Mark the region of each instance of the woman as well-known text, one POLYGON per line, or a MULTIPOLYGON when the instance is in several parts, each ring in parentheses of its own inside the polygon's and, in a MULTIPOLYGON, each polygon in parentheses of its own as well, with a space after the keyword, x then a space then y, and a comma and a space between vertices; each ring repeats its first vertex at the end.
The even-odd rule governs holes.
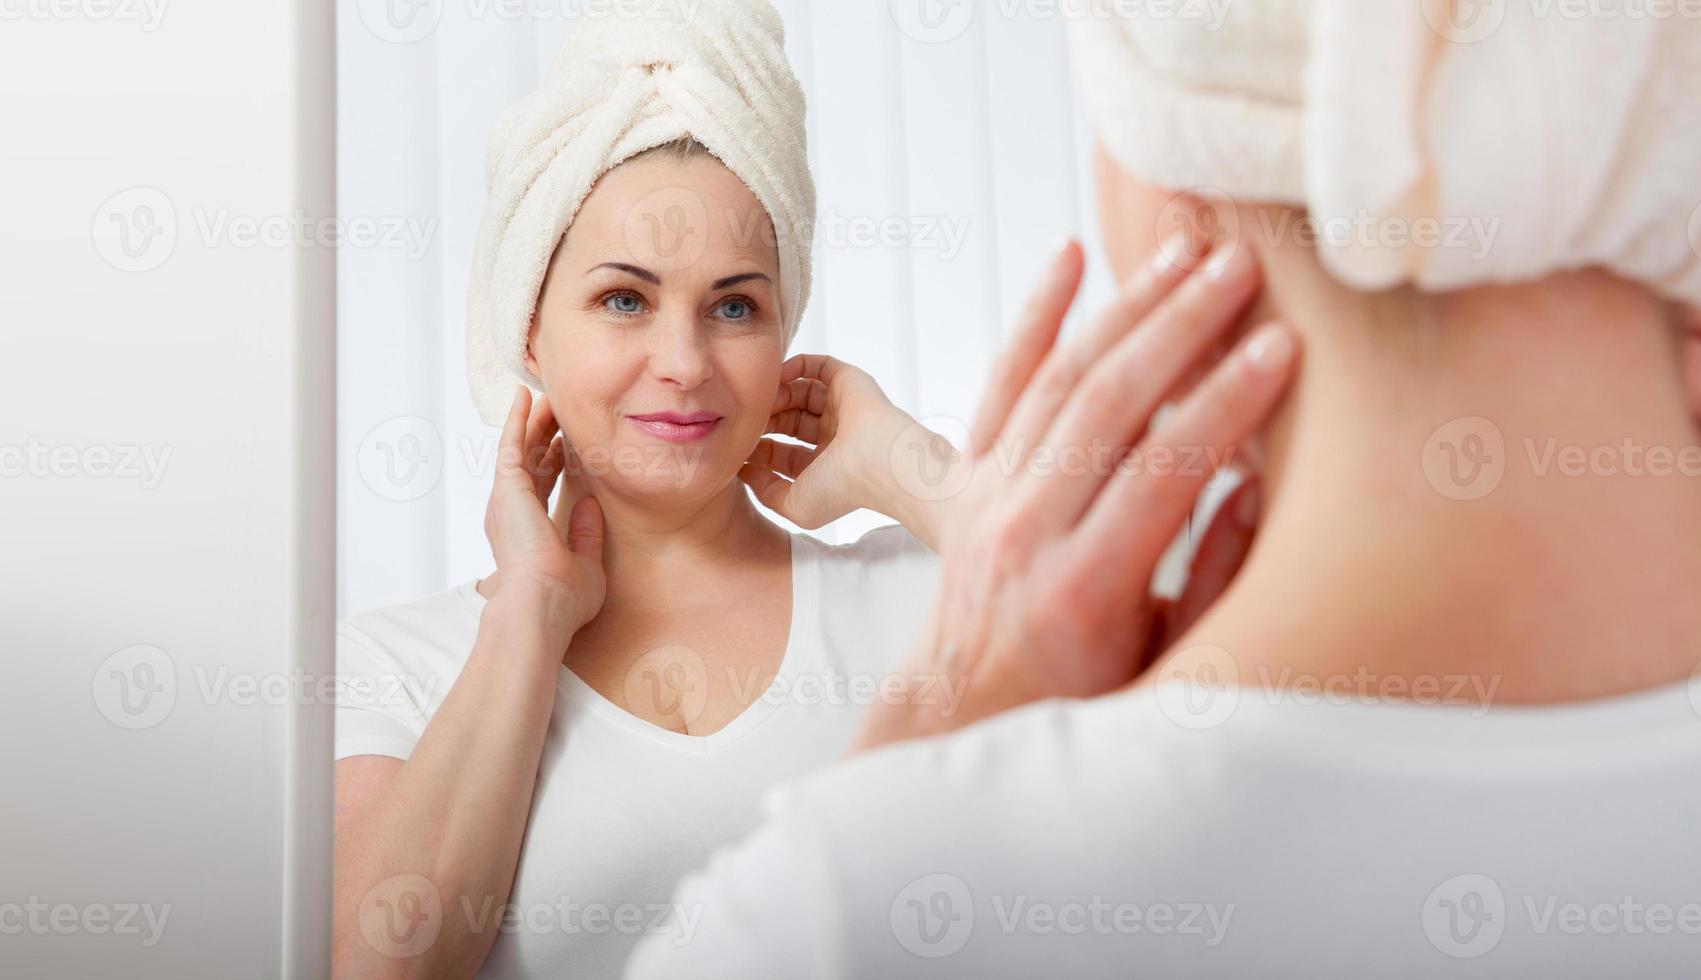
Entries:
POLYGON ((1701 248, 1686 239, 1701 163, 1693 117, 1701 27, 1695 21, 1541 19, 1534 7, 1502 5, 1499 32, 1452 44, 1422 16, 1448 5, 1270 2, 1237 6, 1219 31, 1157 19, 1076 25, 1073 54, 1100 135, 1099 196, 1108 252, 1125 272, 1161 249, 1155 231, 1200 207, 1177 191, 1221 187, 1209 225, 1226 230, 1209 265, 1252 265, 1265 290, 1236 320, 1258 330, 1238 365, 1168 423, 1148 432, 1150 389, 1111 407, 1103 392, 1142 348, 1185 360, 1203 340, 1175 323, 1176 278, 1146 277, 1111 322, 1051 349, 1052 319, 1030 323, 1001 394, 984 409, 989 434, 1051 447, 1101 440, 1149 451, 1215 444, 1204 424, 1232 400, 1275 400, 1267 366, 1305 355, 1301 380, 1261 432, 1265 465, 1261 536, 1228 593, 1144 674, 1147 571, 1160 544, 1130 521, 1144 509, 1183 506, 1174 481, 1129 474, 1081 480, 977 468, 944 525, 939 604, 908 669, 961 671, 969 699, 948 719, 924 705, 877 706, 859 740, 870 751, 777 797, 762 828, 677 896, 705 914, 688 953, 648 942, 633 955, 629 977, 1113 976, 1118 977, 1693 976, 1701 933, 1701 649, 1701 406, 1694 310, 1701 302, 1701 248), (1505 223, 1493 240, 1417 239, 1449 218, 1505 223), (912 740, 1016 707, 951 737, 912 740), (1364 214, 1375 234, 1331 234, 1364 214))
MULTIPOLYGON (((735 248, 729 222, 713 225, 703 256, 686 272, 657 273, 621 245, 621 226, 631 204, 657 188, 689 186, 717 205, 709 213, 760 214, 754 196, 706 152, 665 147, 617 166, 587 199, 553 261, 538 303, 538 326, 526 357, 552 396, 519 391, 502 436, 500 469, 486 520, 498 571, 484 580, 413 604, 354 617, 339 629, 339 669, 345 678, 408 679, 426 703, 342 710, 338 714, 338 970, 370 976, 370 961, 429 974, 474 972, 488 952, 487 976, 613 975, 628 944, 652 930, 688 937, 693 918, 666 903, 674 878, 750 822, 762 786, 825 763, 844 748, 857 718, 857 700, 807 695, 883 677, 919 622, 933 559, 901 528, 878 531, 843 549, 785 533, 761 516, 737 479, 774 415, 787 413, 792 386, 783 386, 774 251, 735 248), (544 509, 572 445, 578 450, 560 510, 565 539, 544 509), (403 908, 420 901, 441 914, 411 932, 403 908)), ((904 511, 895 494, 858 499, 841 483, 838 506, 904 511)), ((881 426, 864 412, 894 412, 883 403, 846 414, 868 434, 881 426)))
MULTIPOLYGON (((784 63, 778 21, 764 4, 702 4, 684 28, 608 21, 577 29, 543 89, 504 117, 491 143, 492 196, 478 251, 469 314, 469 367, 478 404, 494 419, 496 398, 508 396, 497 477, 485 522, 497 568, 487 579, 418 602, 354 617, 339 629, 339 669, 348 688, 421 691, 418 701, 350 705, 338 715, 335 952, 340 976, 613 976, 642 935, 689 944, 701 911, 669 902, 676 880, 754 824, 762 790, 839 757, 922 621, 933 586, 937 508, 918 470, 937 442, 888 403, 867 375, 822 357, 783 358, 807 294, 813 193, 804 164, 801 97, 784 63), (809 528, 864 506, 902 521, 838 549, 782 531, 760 515, 744 486, 775 510, 809 528), (769 431, 802 438, 815 450, 762 438, 769 431), (563 488, 553 522, 545 507, 558 478, 563 488)), ((924 695, 948 714, 962 690, 937 684, 924 695)), ((1069 249, 1070 275, 1080 278, 1080 250, 1069 249)))
POLYGON ((339 670, 347 684, 406 681, 418 699, 347 706, 338 716, 335 953, 339 976, 612 976, 641 934, 689 939, 696 915, 667 903, 675 879, 752 823, 762 787, 821 765, 843 751, 870 690, 917 627, 933 577, 928 506, 902 492, 887 458, 910 424, 859 371, 818 358, 784 359, 807 295, 813 192, 803 160, 802 98, 784 60, 779 21, 764 4, 699 4, 689 24, 591 20, 573 33, 544 86, 505 115, 491 138, 491 190, 469 305, 469 372, 481 411, 507 397, 498 473, 485 520, 497 571, 483 580, 415 603, 353 617, 339 629, 339 670), (864 505, 906 521, 839 549, 781 530, 758 512, 740 477, 782 513, 814 527, 864 505), (819 463, 794 484, 816 452, 761 438, 773 430, 821 444, 819 463), (558 527, 545 509, 559 479, 558 527))

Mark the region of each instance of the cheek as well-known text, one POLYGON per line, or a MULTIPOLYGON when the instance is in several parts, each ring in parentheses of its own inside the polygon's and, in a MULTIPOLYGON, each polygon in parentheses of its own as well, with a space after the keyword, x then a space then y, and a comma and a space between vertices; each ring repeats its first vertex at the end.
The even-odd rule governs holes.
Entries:
POLYGON ((748 421, 759 419, 764 425, 778 390, 783 353, 780 344, 776 340, 742 344, 737 349, 727 351, 722 360, 722 375, 730 394, 738 406, 741 417, 748 421))
POLYGON ((579 422, 603 414, 600 410, 618 402, 621 395, 630 385, 630 379, 643 363, 638 355, 600 335, 594 325, 556 322, 551 329, 534 340, 533 348, 540 375, 564 425, 570 420, 579 422))
POLYGON ((1161 243, 1161 227, 1168 217, 1165 210, 1175 196, 1129 177, 1101 147, 1095 155, 1094 167, 1098 220, 1105 253, 1117 282, 1125 282, 1138 269, 1151 261, 1161 243))

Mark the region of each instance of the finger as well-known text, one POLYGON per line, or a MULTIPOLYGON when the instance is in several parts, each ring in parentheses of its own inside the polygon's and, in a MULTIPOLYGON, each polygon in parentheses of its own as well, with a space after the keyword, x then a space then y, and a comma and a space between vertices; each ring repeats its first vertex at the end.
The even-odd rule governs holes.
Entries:
POLYGON ((1194 276, 1164 299, 1139 328, 1127 334, 1086 372, 1040 442, 1061 475, 1031 482, 1028 493, 1044 499, 1029 498, 1053 526, 1072 526, 1110 476, 1111 457, 1138 442, 1166 395, 1204 354, 1237 323, 1258 289, 1258 268, 1244 249, 1222 266, 1225 278, 1194 276))
POLYGON ((816 451, 808 447, 762 438, 748 462, 773 471, 795 480, 816 459, 816 451))
POLYGON ((540 469, 551 447, 554 434, 559 431, 559 425, 554 415, 547 393, 538 393, 530 410, 526 428, 524 445, 527 465, 535 472, 540 469))
POLYGON ((819 415, 826 411, 830 400, 831 390, 827 384, 810 378, 794 379, 781 385, 770 414, 776 414, 795 409, 801 409, 819 415))
POLYGON ((850 366, 846 363, 830 356, 818 354, 799 354, 782 364, 781 383, 785 384, 802 379, 808 379, 831 385, 836 378, 850 366))
POLYGON ((591 473, 574 445, 563 433, 563 460, 562 481, 565 493, 570 494, 574 501, 591 493, 591 473))
POLYGON ((1159 648, 1166 647, 1185 634, 1227 589, 1242 566, 1254 540, 1259 517, 1261 488, 1256 478, 1248 478, 1221 503, 1200 541, 1191 564, 1189 576, 1181 594, 1168 612, 1159 648))
POLYGON ((554 523, 564 534, 568 531, 572 508, 583 498, 590 495, 591 490, 584 463, 574 447, 563 435, 562 440, 562 469, 560 479, 561 489, 551 516, 554 523))
POLYGON ((1161 555, 1183 526, 1207 480, 1230 459, 1236 447, 1260 426, 1280 400, 1294 374, 1298 353, 1298 338, 1286 324, 1273 323, 1260 328, 1195 391, 1163 426, 1151 433, 1132 458, 1124 463, 1092 504, 1071 540, 1092 555, 1103 555, 1106 573, 1148 580, 1161 555))
POLYGON ((1689 307, 1684 310, 1686 329, 1683 340, 1683 368, 1684 382, 1693 416, 1701 421, 1701 308, 1689 307))
POLYGON ((546 504, 553 492, 564 465, 565 446, 564 437, 557 434, 552 439, 535 469, 533 480, 534 490, 540 500, 546 504))
POLYGON ((568 522, 568 545, 574 553, 601 561, 603 552, 604 534, 603 516, 598 502, 595 497, 587 496, 578 500, 571 510, 568 522))
MULTIPOLYGON (((1196 277, 1188 268, 1168 260, 1173 248, 1167 246, 1159 250, 1158 257, 1141 269, 1108 308, 1089 322, 1079 336, 1052 350, 1019 400, 1002 437, 1023 451, 1032 447, 1041 439, 1090 366, 1148 317, 1180 284, 1196 277)), ((1228 262, 1208 265, 1211 274, 1224 276, 1243 274, 1244 264, 1252 260, 1239 249, 1228 262)))
POLYGON ((1234 350, 1237 343, 1245 337, 1240 331, 1230 330, 1213 342, 1203 356, 1195 360, 1182 375, 1164 394, 1160 402, 1164 405, 1173 404, 1182 400, 1198 386, 1209 374, 1211 370, 1234 350))
POLYGON ((499 440, 496 483, 498 487, 529 487, 530 476, 524 469, 524 435, 532 402, 530 388, 522 384, 518 386, 499 440))
POLYGON ((750 461, 742 467, 738 474, 740 480, 749 486, 763 505, 788 519, 792 519, 789 507, 789 496, 792 484, 776 473, 770 468, 750 461))
POLYGON ((1058 252, 1016 323, 1014 334, 995 364, 988 385, 970 432, 972 451, 978 453, 987 450, 1002 431, 1017 400, 1054 344, 1064 319, 1078 292, 1084 270, 1084 255, 1078 243, 1070 239, 1058 252))
POLYGON ((1135 674, 1142 674, 1155 664, 1161 652, 1173 643, 1171 637, 1175 635, 1168 626, 1175 613, 1176 601, 1165 598, 1154 598, 1151 605, 1150 620, 1140 659, 1135 674))
POLYGON ((797 409, 792 409, 770 417, 767 432, 774 434, 780 434, 799 439, 812 444, 819 445, 821 441, 822 416, 797 409))

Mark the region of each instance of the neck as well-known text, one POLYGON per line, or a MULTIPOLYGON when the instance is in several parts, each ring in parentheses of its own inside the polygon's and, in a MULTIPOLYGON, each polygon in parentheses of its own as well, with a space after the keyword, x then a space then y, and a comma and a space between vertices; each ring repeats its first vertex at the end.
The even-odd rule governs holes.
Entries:
POLYGON ((722 564, 771 555, 786 536, 783 531, 761 516, 740 482, 733 480, 705 499, 671 501, 667 506, 657 506, 654 500, 631 500, 605 490, 596 493, 604 514, 604 563, 612 596, 627 591, 624 587, 706 564, 722 564))
POLYGON ((1486 288, 1443 298, 1369 297, 1282 277, 1278 268, 1271 278, 1271 301, 1308 339, 1301 380, 1269 432, 1264 480, 1266 509, 1258 541, 1235 585, 1176 649, 1204 643, 1228 649, 1242 671, 1289 668, 1315 676, 1347 674, 1472 677, 1503 702, 1556 702, 1625 693, 1679 680, 1695 669, 1701 612, 1701 440, 1687 406, 1668 311, 1640 291, 1595 272, 1559 277, 1531 286, 1486 288))

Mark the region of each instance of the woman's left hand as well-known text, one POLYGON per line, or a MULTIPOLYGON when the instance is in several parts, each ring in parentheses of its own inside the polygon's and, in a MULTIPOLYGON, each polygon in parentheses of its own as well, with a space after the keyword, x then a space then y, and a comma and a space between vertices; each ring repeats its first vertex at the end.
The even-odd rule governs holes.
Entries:
MULTIPOLYGON (((830 356, 805 354, 785 362, 767 432, 801 440, 809 446, 763 438, 739 475, 763 504, 800 527, 814 530, 860 508, 872 509, 899 521, 927 546, 937 547, 938 507, 901 488, 892 462, 908 455, 894 450, 908 440, 936 440, 908 415, 893 405, 873 378, 864 371, 830 356)), ((949 445, 938 439, 940 456, 949 452, 949 445)))

